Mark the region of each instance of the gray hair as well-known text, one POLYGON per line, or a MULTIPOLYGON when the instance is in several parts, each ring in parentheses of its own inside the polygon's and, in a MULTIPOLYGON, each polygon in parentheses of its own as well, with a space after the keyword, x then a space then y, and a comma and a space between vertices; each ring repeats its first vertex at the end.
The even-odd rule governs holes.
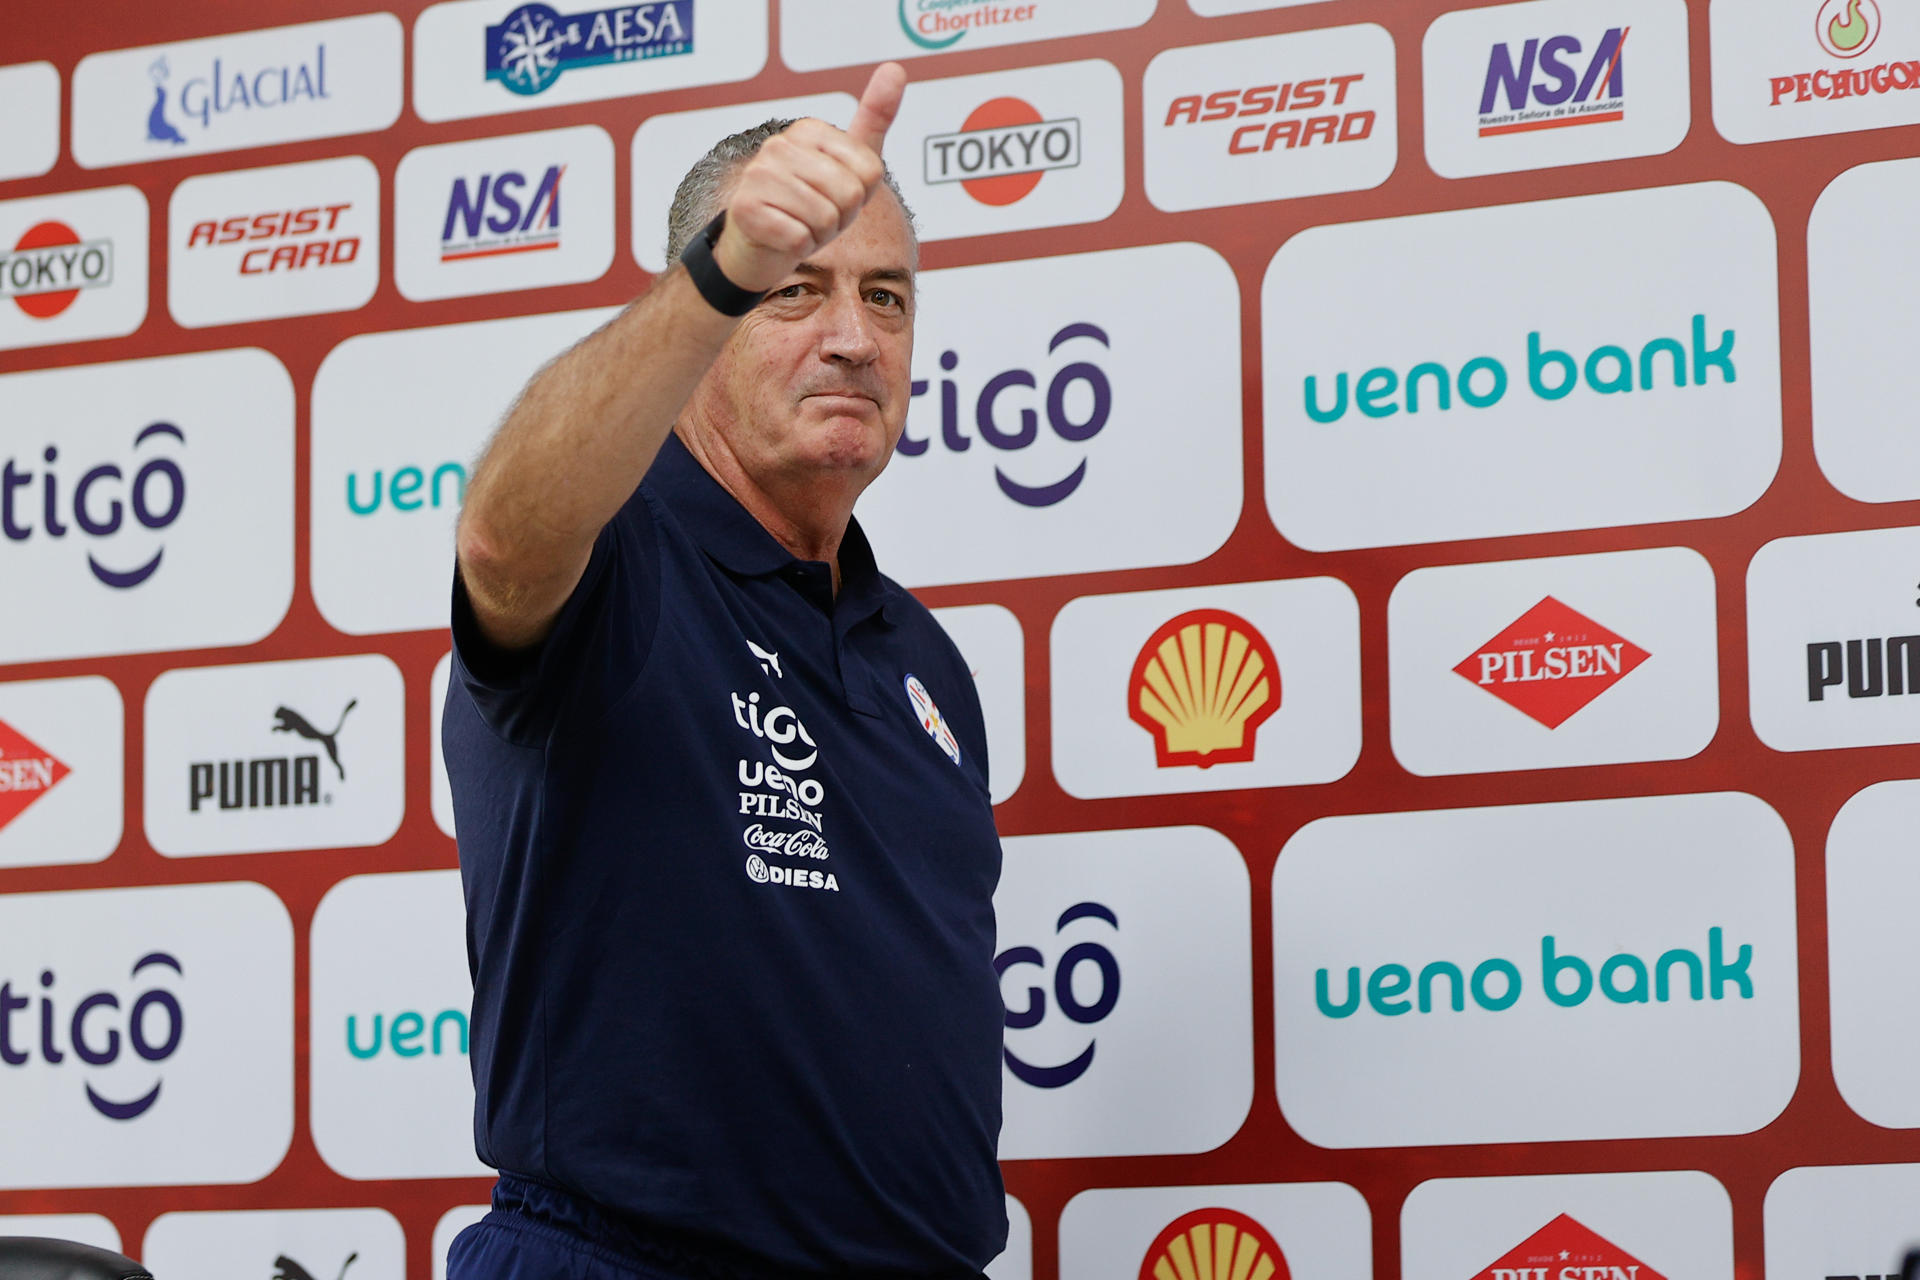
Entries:
MULTIPOLYGON (((722 139, 693 165, 679 184, 669 208, 667 230, 667 262, 674 263, 692 237, 721 211, 723 199, 739 169, 759 151, 764 142, 797 122, 793 119, 772 119, 722 139)), ((883 170, 883 182, 899 204, 917 257, 918 239, 916 222, 890 169, 883 170)))

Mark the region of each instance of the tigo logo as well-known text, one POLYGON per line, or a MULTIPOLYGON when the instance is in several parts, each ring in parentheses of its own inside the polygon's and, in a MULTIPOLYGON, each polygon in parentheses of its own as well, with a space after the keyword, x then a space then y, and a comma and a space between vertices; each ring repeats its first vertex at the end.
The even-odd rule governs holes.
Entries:
POLYGON ((1621 122, 1625 117, 1625 45, 1629 27, 1608 28, 1588 55, 1584 71, 1567 60, 1583 53, 1581 40, 1571 35, 1528 39, 1517 57, 1509 43, 1493 46, 1479 108, 1479 136, 1484 137, 1573 126, 1621 122))
MULTIPOLYGON (((180 1048, 185 1025, 178 997, 164 986, 148 986, 136 996, 127 992, 125 1013, 116 1019, 123 1007, 121 995, 112 990, 95 991, 64 1007, 55 972, 49 967, 37 975, 38 1039, 29 1032, 16 1041, 13 1013, 26 1010, 36 1001, 24 992, 35 990, 31 984, 20 982, 23 993, 16 995, 14 981, 0 982, 0 1062, 16 1068, 37 1060, 52 1067, 64 1063, 69 1055, 89 1067, 110 1067, 121 1058, 124 1028, 128 1051, 158 1068, 180 1048), (61 1030, 65 1030, 65 1049, 61 1048, 61 1030), (90 1043, 89 1016, 94 1025, 90 1043)), ((136 1097, 117 1099, 96 1091, 92 1079, 80 1082, 88 1104, 103 1117, 122 1122, 140 1118, 160 1100, 164 1077, 136 1097)), ((133 963, 129 980, 136 984, 165 981, 165 970, 179 978, 185 976, 179 959, 163 951, 153 951, 133 963), (155 973, 143 980, 141 975, 150 969, 155 973)), ((30 1014, 23 1022, 36 1026, 30 1014)))
MULTIPOLYGON (((1099 942, 1084 939, 1069 946, 1058 959, 1053 978, 1054 1006, 1069 1022, 1094 1027, 1114 1011, 1121 992, 1121 969, 1111 950, 1099 942), (1099 976, 1096 987, 1076 986, 1074 971, 1084 963, 1092 965, 1099 976), (1091 989, 1092 998, 1083 1002, 1078 992, 1091 989)), ((1057 1065, 1035 1065, 1017 1056, 1011 1043, 1002 1052, 1007 1069, 1021 1082, 1040 1088, 1059 1088, 1077 1081, 1093 1063, 1098 1041, 1090 1039, 1083 1050, 1057 1065)), ((1023 1007, 1006 1009, 1005 1027, 1017 1031, 1038 1026, 1045 1020, 1049 1009, 1046 990, 1030 985, 1023 1007)), ((1055 933, 1063 933, 1080 919, 1103 922, 1117 933, 1121 924, 1113 911, 1098 902, 1081 902, 1066 909, 1056 922, 1055 933)), ((1035 946, 1019 945, 1001 951, 994 959, 995 974, 1004 980, 1009 970, 1022 966, 1046 967, 1045 955, 1035 946)))
POLYGON ((1163 51, 1151 61, 1143 81, 1146 189, 1156 208, 1175 211, 1372 188, 1385 180, 1397 161, 1393 38, 1381 27, 1367 24, 1163 51))
POLYGON ((74 72, 73 152, 79 164, 91 168, 384 129, 397 118, 400 102, 401 27, 392 14, 373 14, 95 54, 84 57, 74 72))
POLYGON ((1563 1212, 1484 1270, 1473 1280, 1665 1280, 1664 1276, 1563 1212))
POLYGON ((498 82, 517 95, 534 95, 546 90, 565 70, 684 54, 693 50, 695 0, 661 0, 563 16, 548 5, 537 3, 519 6, 502 23, 486 27, 485 79, 498 82))
POLYGON ((56 220, 37 223, 22 234, 11 253, 0 252, 0 297, 10 297, 22 312, 37 319, 47 319, 65 312, 82 290, 113 283, 113 243, 111 239, 84 240, 69 226, 56 220))
MULTIPOLYGON (((129 508, 134 522, 152 533, 163 533, 180 518, 186 504, 186 481, 180 464, 167 455, 169 441, 176 449, 186 446, 186 434, 171 422, 153 422, 135 432, 122 466, 120 459, 94 463, 69 485, 70 497, 61 493, 66 474, 58 447, 49 443, 39 455, 43 468, 36 474, 29 459, 13 457, 0 464, 0 530, 10 542, 29 543, 37 536, 59 541, 72 534, 79 538, 109 540, 128 527, 129 508), (42 502, 32 503, 36 478, 42 502), (15 505, 19 490, 28 490, 26 499, 15 505), (33 506, 38 505, 40 524, 34 525, 33 506)), ((110 588, 124 590, 141 586, 159 571, 166 549, 163 543, 146 560, 120 568, 88 551, 85 560, 95 580, 110 588)))
POLYGON ((1604 693, 1648 658, 1649 653, 1548 595, 1453 670, 1552 730, 1604 693))
POLYGON ((1239 1280, 1291 1280, 1287 1260, 1271 1234, 1254 1218, 1230 1209, 1214 1207, 1191 1211, 1166 1226, 1152 1244, 1140 1266, 1139 1280, 1200 1280, 1217 1277, 1239 1280))
POLYGON ((1177 616, 1155 632, 1141 649, 1128 682, 1129 715, 1153 736, 1158 767, 1193 765, 1203 768, 1222 763, 1252 761, 1258 728, 1280 708, 1280 667, 1266 638, 1248 621, 1224 610, 1202 609, 1177 616))
POLYGON ((925 181, 930 184, 959 181, 969 196, 983 204, 999 206, 1015 203, 1033 191, 1047 171, 1075 167, 1080 160, 1080 121, 1074 118, 1047 120, 1030 104, 1018 98, 1004 97, 987 101, 970 113, 957 133, 929 135, 925 140, 925 181))
POLYGON ((71 772, 66 764, 45 751, 4 720, 0 718, 0 829, 3 829, 31 805, 47 793, 71 772))

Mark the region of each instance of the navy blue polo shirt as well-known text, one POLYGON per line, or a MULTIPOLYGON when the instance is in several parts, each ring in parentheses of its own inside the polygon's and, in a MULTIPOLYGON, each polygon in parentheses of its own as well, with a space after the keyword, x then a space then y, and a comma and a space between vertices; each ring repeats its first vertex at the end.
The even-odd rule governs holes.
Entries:
POLYGON ((739 1271, 975 1276, 1003 1248, 1007 1224, 997 1162, 1002 1005, 992 964, 1000 851, 989 804, 984 726, 968 667, 927 610, 879 571, 857 522, 842 541, 838 599, 825 563, 797 561, 671 436, 643 483, 598 538, 586 571, 548 638, 528 655, 504 655, 488 646, 456 581, 453 616, 454 662, 442 732, 457 821, 474 992, 471 1031, 478 1154, 489 1164, 586 1198, 666 1238, 708 1242, 739 1271))

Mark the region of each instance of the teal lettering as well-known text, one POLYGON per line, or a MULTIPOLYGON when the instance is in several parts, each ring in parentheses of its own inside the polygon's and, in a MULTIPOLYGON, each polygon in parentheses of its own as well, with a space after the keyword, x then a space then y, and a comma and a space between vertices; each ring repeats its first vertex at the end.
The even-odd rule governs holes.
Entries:
POLYGON ((363 507, 357 499, 356 475, 350 471, 347 477, 347 500, 350 511, 357 515, 370 515, 380 507, 382 498, 382 472, 376 470, 373 474, 370 501, 363 507))
POLYGON ((1358 1008, 1361 996, 1360 972, 1357 967, 1349 967, 1348 972, 1348 990, 1346 1000, 1338 1005, 1332 1004, 1329 997, 1327 970, 1323 968, 1316 971, 1316 1004, 1323 1015, 1335 1018, 1344 1018, 1354 1013, 1358 1008))
POLYGON ((443 505, 442 492, 442 479, 450 475, 455 479, 455 503, 463 503, 467 480, 467 472, 458 462, 446 462, 435 469, 432 479, 432 506, 437 509, 443 505))
POLYGON ((1735 342, 1735 332, 1730 329, 1724 331, 1719 345, 1709 350, 1706 346, 1706 321, 1704 315, 1694 315, 1692 322, 1693 348, 1693 379, 1695 385, 1705 385, 1708 367, 1719 369, 1726 384, 1736 382, 1736 371, 1730 355, 1735 342))
POLYGON ((425 483, 425 476, 418 467, 408 466, 395 471, 389 490, 389 498, 395 509, 407 511, 418 510, 423 504, 423 499, 413 496, 425 483))
POLYGON ((1469 405, 1475 408, 1486 408, 1498 402, 1506 393, 1508 382, 1507 373, 1500 362, 1490 357, 1479 357, 1468 362, 1462 369, 1459 381, 1460 397, 1469 405), (1492 374, 1492 385, 1490 390, 1483 394, 1476 393, 1473 384, 1474 375, 1483 370, 1492 374))
POLYGON ((396 1054, 403 1057, 413 1057, 421 1055, 425 1047, 412 1043, 424 1033, 426 1023, 420 1014, 409 1011, 397 1015, 393 1018, 390 1029, 390 1044, 396 1054))
POLYGON ((1634 389, 1632 359, 1624 349, 1613 345, 1604 345, 1597 348, 1588 356, 1584 370, 1587 383, 1594 390, 1602 394, 1630 392, 1634 389), (1610 359, 1616 362, 1617 371, 1614 377, 1602 379, 1600 369, 1601 361, 1610 359))
POLYGON ((458 1034, 458 1052, 462 1055, 468 1054, 468 1021, 466 1015, 456 1009, 448 1009, 435 1016, 432 1026, 432 1053, 438 1057, 442 1052, 442 1027, 450 1022, 456 1027, 458 1034))
POLYGON ((1640 383, 1643 390, 1654 389, 1654 357, 1661 352, 1665 352, 1671 356, 1675 388, 1687 386, 1686 352, 1680 343, 1670 338, 1657 338, 1647 343, 1642 349, 1640 357, 1640 383))
POLYGON ((1645 965, 1635 955, 1623 953, 1611 957, 1602 967, 1599 977, 1599 985, 1603 993, 1615 1003, 1648 1003, 1648 975, 1645 965), (1623 990, 1613 980, 1614 975, 1623 972, 1631 974, 1631 983, 1623 990))
POLYGON ((1687 949, 1672 949, 1663 954, 1656 963, 1655 986, 1656 999, 1666 1003, 1670 998, 1669 974, 1674 965, 1684 965, 1688 971, 1688 985, 1691 998, 1697 1001, 1704 998, 1704 979, 1702 963, 1698 955, 1687 949))
POLYGON ((1742 999, 1752 999, 1753 985, 1747 971, 1752 959, 1752 948, 1750 944, 1742 944, 1739 948, 1736 961, 1730 965, 1726 963, 1723 953, 1723 931, 1717 926, 1709 929, 1709 963, 1712 999, 1722 999, 1724 987, 1729 983, 1737 985, 1742 999))
POLYGON ((1367 982, 1368 1003, 1383 1016, 1397 1016, 1409 1012, 1410 1004, 1405 998, 1395 999, 1410 988, 1411 976, 1408 969, 1398 964, 1387 964, 1376 969, 1367 982))
POLYGON ((1499 1012, 1511 1007, 1519 998, 1522 988, 1522 980, 1517 967, 1510 962, 1499 958, 1491 958, 1481 963, 1475 970, 1471 979, 1471 992, 1476 1003, 1488 1011, 1499 1012), (1491 996, 1488 991, 1488 979, 1495 973, 1501 974, 1505 982, 1505 992, 1500 996, 1491 996))
POLYGON ((1538 330, 1528 334, 1528 373, 1530 386, 1538 397, 1551 401, 1563 398, 1570 393, 1578 382, 1579 371, 1572 357, 1560 350, 1542 350, 1538 330), (1562 372, 1558 386, 1549 389, 1542 375, 1548 365, 1557 366, 1562 372))
POLYGON ((1398 412, 1399 406, 1391 401, 1399 382, 1397 374, 1391 369, 1380 367, 1365 372, 1356 383, 1353 401, 1363 414, 1375 419, 1388 417, 1398 412))
POLYGON ((1419 382, 1422 377, 1431 377, 1435 383, 1437 407, 1444 412, 1451 409, 1451 390, 1449 373, 1444 366, 1433 362, 1424 362, 1417 365, 1409 372, 1407 380, 1407 410, 1410 414, 1419 412, 1419 382))
POLYGON ((1584 1002, 1591 992, 1593 979, 1590 967, 1576 956, 1570 955, 1563 957, 1556 955, 1556 941, 1553 935, 1547 935, 1542 938, 1541 948, 1543 985, 1550 1000, 1561 1007, 1574 1007, 1584 1002), (1562 992, 1559 985, 1560 975, 1569 970, 1573 971, 1575 985, 1572 994, 1562 992))
POLYGON ((373 1028, 372 1043, 363 1050, 356 1042, 356 1020, 354 1015, 348 1014, 346 1025, 347 1046, 352 1056, 359 1059, 369 1059, 377 1055, 380 1049, 382 1029, 382 1015, 376 1013, 373 1017, 373 1028))
POLYGON ((1429 964, 1422 969, 1419 979, 1418 1006, 1420 1012, 1427 1013, 1432 1009, 1432 986, 1437 977, 1449 978, 1450 1002, 1454 1012, 1464 1011, 1465 980, 1460 969, 1449 962, 1440 961, 1429 964))
POLYGON ((1320 410, 1317 401, 1316 378, 1310 374, 1305 380, 1304 389, 1305 409, 1310 418, 1319 423, 1330 424, 1345 416, 1348 399, 1348 375, 1343 372, 1336 376, 1336 397, 1332 410, 1320 410))

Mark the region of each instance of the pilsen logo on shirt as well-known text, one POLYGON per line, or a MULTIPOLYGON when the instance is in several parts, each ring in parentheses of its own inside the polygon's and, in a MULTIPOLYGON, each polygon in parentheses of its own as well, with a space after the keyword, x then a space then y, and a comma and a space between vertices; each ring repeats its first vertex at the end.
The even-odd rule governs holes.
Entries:
POLYGON ((1569 1216, 1563 1213, 1476 1275, 1472 1280, 1667 1280, 1663 1275, 1569 1216))
POLYGON ((70 768, 1 719, 0 721, 0 829, 4 828, 69 774, 70 768))
POLYGON ((1548 595, 1452 670, 1549 728, 1555 729, 1647 660, 1649 653, 1548 595))

